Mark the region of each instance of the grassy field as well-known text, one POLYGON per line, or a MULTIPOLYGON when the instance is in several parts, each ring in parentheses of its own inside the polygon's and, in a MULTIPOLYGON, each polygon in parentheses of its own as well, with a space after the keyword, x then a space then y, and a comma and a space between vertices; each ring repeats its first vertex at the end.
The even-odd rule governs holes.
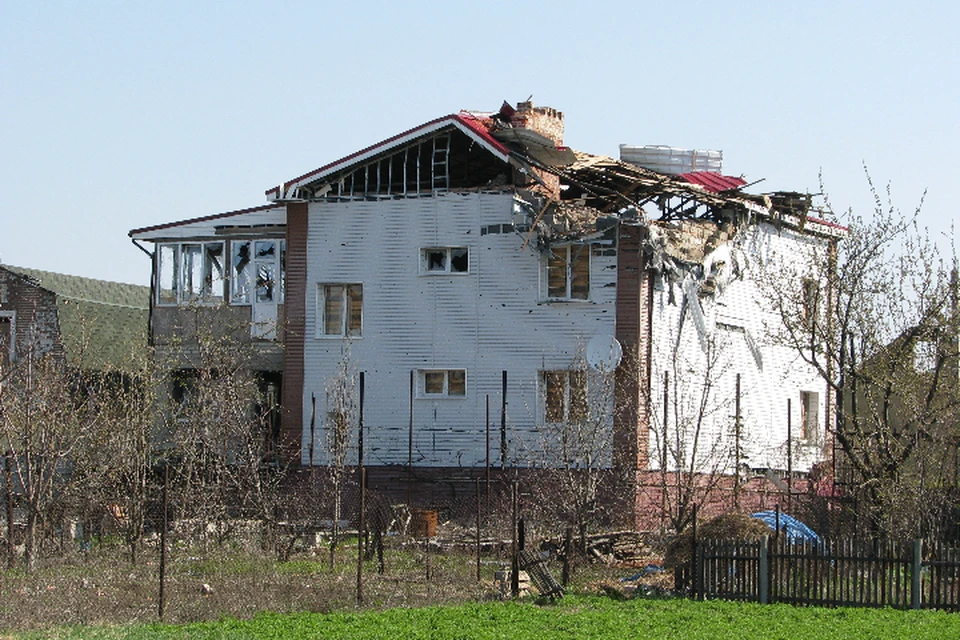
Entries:
POLYGON ((602 596, 573 596, 556 603, 496 602, 330 614, 260 614, 249 620, 228 619, 184 625, 140 625, 112 627, 59 628, 10 637, 27 638, 141 639, 156 638, 230 638, 417 639, 485 639, 538 640, 554 638, 681 639, 687 640, 734 638, 738 640, 819 639, 943 639, 960 637, 960 616, 932 611, 896 611, 892 610, 799 608, 782 605, 758 605, 724 602, 697 602, 680 599, 644 599, 618 600, 602 596))
MULTIPOLYGON (((738 640, 791 638, 818 639, 960 638, 960 615, 926 611, 800 608, 719 602, 695 602, 679 598, 634 597, 621 578, 637 573, 638 566, 576 562, 568 597, 554 603, 526 598, 519 602, 501 602, 493 572, 508 566, 508 554, 496 547, 483 555, 482 579, 477 582, 475 559, 466 549, 435 549, 396 542, 386 553, 384 574, 378 574, 375 561, 364 563, 364 607, 356 606, 356 539, 346 540, 331 569, 326 549, 302 549, 289 562, 281 562, 257 549, 228 545, 201 548, 176 545, 168 559, 164 624, 157 624, 158 568, 156 550, 148 548, 134 565, 123 559, 122 550, 105 544, 86 553, 45 559, 31 575, 17 569, 0 570, 0 638, 378 638, 523 639, 564 638, 734 638, 738 640)), ((668 574, 651 577, 650 587, 664 587, 672 581, 668 574)))

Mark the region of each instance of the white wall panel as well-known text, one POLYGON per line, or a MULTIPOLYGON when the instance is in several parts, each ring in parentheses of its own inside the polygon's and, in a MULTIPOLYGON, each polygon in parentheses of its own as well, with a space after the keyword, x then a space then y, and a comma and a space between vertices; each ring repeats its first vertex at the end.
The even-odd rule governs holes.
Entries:
POLYGON ((370 464, 406 464, 408 456, 410 370, 421 369, 467 369, 467 392, 464 398, 418 399, 414 402, 413 463, 423 466, 476 466, 485 464, 486 436, 486 396, 490 396, 492 460, 499 464, 501 372, 507 370, 509 464, 528 464, 530 451, 537 448, 536 417, 538 371, 570 366, 590 337, 598 333, 613 334, 615 286, 603 286, 615 282, 615 256, 593 257, 590 301, 547 303, 539 300, 540 258, 533 241, 523 248, 525 233, 481 234, 482 226, 513 223, 513 196, 498 194, 446 194, 428 198, 342 203, 312 203, 309 212, 307 325, 305 346, 304 451, 310 436, 311 394, 316 394, 315 438, 323 451, 325 383, 335 374, 346 343, 355 369, 366 372, 364 459, 370 464), (363 336, 357 339, 317 338, 316 283, 355 282, 363 284, 363 336), (419 275, 420 247, 469 247, 469 274, 419 275))

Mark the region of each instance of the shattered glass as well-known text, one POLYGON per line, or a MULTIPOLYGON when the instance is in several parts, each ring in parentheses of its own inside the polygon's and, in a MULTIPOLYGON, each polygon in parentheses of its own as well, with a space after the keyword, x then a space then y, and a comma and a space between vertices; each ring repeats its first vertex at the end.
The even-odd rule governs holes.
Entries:
POLYGON ((450 250, 450 271, 456 273, 464 273, 468 271, 468 248, 455 248, 450 250))
POLYGON ((446 250, 439 249, 437 250, 428 250, 426 253, 426 262, 428 271, 447 271, 447 259, 446 250))
POLYGON ((247 241, 234 241, 232 245, 232 262, 233 272, 231 301, 235 304, 249 304, 251 300, 251 282, 252 278, 250 270, 252 242, 247 241))

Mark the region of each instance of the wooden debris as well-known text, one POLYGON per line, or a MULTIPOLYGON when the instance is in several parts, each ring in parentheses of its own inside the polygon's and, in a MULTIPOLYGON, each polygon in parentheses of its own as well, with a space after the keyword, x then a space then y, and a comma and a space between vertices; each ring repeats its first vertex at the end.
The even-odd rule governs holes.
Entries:
POLYGON ((621 531, 588 536, 586 543, 587 557, 607 564, 622 563, 633 563, 647 560, 652 556, 656 555, 642 533, 630 531, 621 531))
POLYGON ((563 596, 564 590, 549 571, 546 565, 546 559, 536 552, 526 550, 519 552, 519 558, 520 568, 529 574, 534 585, 541 595, 553 598, 558 598, 563 596))

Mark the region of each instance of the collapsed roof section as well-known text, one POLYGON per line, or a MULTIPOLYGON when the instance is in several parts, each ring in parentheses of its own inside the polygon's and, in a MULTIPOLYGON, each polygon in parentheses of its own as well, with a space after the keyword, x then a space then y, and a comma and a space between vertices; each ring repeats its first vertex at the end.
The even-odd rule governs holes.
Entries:
POLYGON ((842 234, 840 227, 811 218, 811 195, 798 193, 746 194, 744 179, 707 171, 670 175, 605 156, 587 154, 562 146, 563 114, 525 101, 515 109, 505 102, 498 113, 464 111, 431 121, 266 191, 268 199, 276 202, 293 199, 324 200, 383 199, 418 197, 440 192, 513 190, 530 199, 530 211, 542 245, 590 236, 607 217, 661 220, 665 222, 698 219, 738 226, 759 219, 827 235, 842 234))

